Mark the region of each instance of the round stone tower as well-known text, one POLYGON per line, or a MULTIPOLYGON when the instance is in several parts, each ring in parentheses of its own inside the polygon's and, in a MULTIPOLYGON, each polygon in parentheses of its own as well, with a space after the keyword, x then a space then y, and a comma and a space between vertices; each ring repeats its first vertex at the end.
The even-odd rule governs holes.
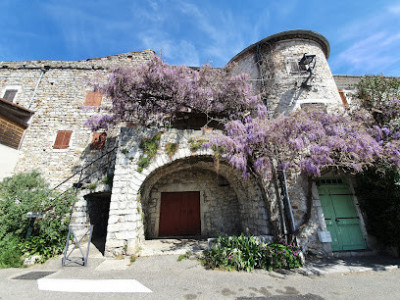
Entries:
POLYGON ((327 61, 330 51, 330 47, 326 38, 315 32, 307 30, 291 30, 271 35, 248 47, 231 59, 227 66, 231 68, 235 74, 245 72, 249 74, 255 90, 263 95, 271 115, 275 115, 298 108, 304 108, 308 106, 315 106, 329 110, 342 104, 339 94, 327 61))

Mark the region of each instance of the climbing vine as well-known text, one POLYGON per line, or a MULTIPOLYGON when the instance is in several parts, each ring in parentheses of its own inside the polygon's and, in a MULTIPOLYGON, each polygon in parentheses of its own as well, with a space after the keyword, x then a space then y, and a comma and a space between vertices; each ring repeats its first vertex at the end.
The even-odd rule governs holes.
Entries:
POLYGON ((139 146, 143 153, 139 158, 137 171, 140 173, 146 168, 150 165, 151 161, 156 155, 159 148, 159 142, 161 138, 163 132, 159 132, 152 137, 150 138, 143 138, 140 143, 139 146))

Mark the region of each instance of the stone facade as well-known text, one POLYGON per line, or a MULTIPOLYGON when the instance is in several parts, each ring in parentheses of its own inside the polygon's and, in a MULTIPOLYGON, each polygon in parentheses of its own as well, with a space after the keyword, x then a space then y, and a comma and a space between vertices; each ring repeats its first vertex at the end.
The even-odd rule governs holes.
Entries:
MULTIPOLYGON (((139 147, 141 141, 158 133, 160 129, 127 127, 122 124, 108 133, 105 148, 93 151, 90 146, 93 138, 91 131, 83 125, 88 118, 100 112, 100 106, 85 106, 86 93, 92 90, 90 81, 94 79, 100 81, 104 79, 108 71, 117 65, 132 65, 146 62, 154 53, 150 50, 128 53, 103 58, 72 62, 60 61, 42 61, 0 62, 0 96, 10 89, 17 90, 14 103, 35 112, 29 123, 19 150, 15 173, 38 169, 53 187, 70 178, 60 188, 70 188, 73 183, 80 182, 79 199, 74 208, 73 222, 80 224, 96 224, 96 237, 105 239, 105 254, 134 253, 144 239, 159 238, 160 208, 162 193, 195 191, 200 193, 201 237, 214 237, 220 234, 236 234, 244 232, 267 237, 271 233, 270 217, 267 212, 267 204, 274 199, 279 202, 282 216, 282 203, 278 201, 280 190, 273 190, 274 182, 265 182, 263 187, 253 178, 243 180, 241 174, 221 160, 217 165, 212 152, 201 149, 193 149, 190 141, 207 139, 209 133, 197 130, 164 129, 156 156, 146 168, 138 171, 138 163, 142 152, 139 147), (53 148, 60 130, 72 131, 67 147, 60 149, 53 148), (177 152, 168 153, 167 144, 177 144, 177 152), (88 165, 81 173, 81 168, 88 165)), ((329 45, 325 38, 313 31, 295 30, 270 36, 247 48, 233 58, 228 65, 235 73, 248 72, 254 85, 255 91, 263 93, 271 116, 312 105, 334 110, 343 104, 327 62, 329 55, 329 45), (315 67, 311 73, 298 64, 304 54, 314 55, 315 67)), ((329 245, 318 240, 318 232, 327 230, 317 193, 314 187, 314 207, 311 224, 301 237, 301 243, 305 249, 330 252, 329 245)), ((295 226, 300 224, 305 211, 305 188, 301 177, 288 179, 288 190, 295 226)), ((109 99, 102 99, 101 107, 110 105, 109 99)))
MULTIPOLYGON (((92 161, 99 155, 99 151, 91 151, 89 146, 92 140, 92 134, 89 128, 83 126, 87 119, 98 112, 100 108, 84 106, 86 92, 92 89, 90 82, 94 78, 102 78, 108 70, 119 64, 125 64, 142 63, 149 59, 153 52, 149 51, 130 53, 98 59, 92 59, 84 61, 71 62, 61 61, 38 61, 0 62, 0 88, 3 96, 7 89, 11 88, 19 90, 13 102, 35 112, 30 121, 29 129, 25 133, 24 140, 20 147, 20 158, 14 172, 22 172, 30 170, 36 167, 40 168, 42 173, 51 184, 55 185, 67 178, 84 163, 92 161), (68 149, 53 149, 54 144, 58 130, 72 130, 72 134, 68 149)), ((109 140, 104 151, 110 150, 115 144, 115 135, 109 133, 109 140)), ((103 105, 107 105, 107 99, 103 99, 103 105)))

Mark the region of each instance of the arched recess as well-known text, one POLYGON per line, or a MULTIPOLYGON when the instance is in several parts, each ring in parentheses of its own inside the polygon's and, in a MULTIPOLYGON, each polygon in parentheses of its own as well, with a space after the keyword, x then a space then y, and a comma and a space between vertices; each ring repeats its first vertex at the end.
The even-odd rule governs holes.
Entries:
POLYGON ((201 232, 201 237, 214 237, 220 234, 238 234, 242 232, 247 232, 257 235, 269 235, 269 221, 261 190, 253 178, 244 180, 240 173, 222 161, 216 170, 213 157, 209 155, 199 155, 182 158, 166 164, 152 171, 146 178, 141 186, 141 203, 144 216, 144 230, 145 238, 149 239, 161 237, 160 226, 160 220, 163 208, 161 204, 163 193, 199 192, 201 232))

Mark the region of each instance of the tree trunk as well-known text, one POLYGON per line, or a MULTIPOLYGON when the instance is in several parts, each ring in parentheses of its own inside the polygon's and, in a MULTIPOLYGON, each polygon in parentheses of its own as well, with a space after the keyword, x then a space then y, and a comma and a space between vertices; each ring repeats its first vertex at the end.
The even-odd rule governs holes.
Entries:
POLYGON ((294 235, 294 236, 299 237, 303 231, 307 226, 311 218, 313 202, 312 193, 312 188, 313 182, 312 177, 307 176, 307 185, 306 204, 306 213, 304 214, 302 222, 300 226, 295 230, 294 235))
POLYGON ((254 176, 261 190, 268 215, 271 233, 276 241, 282 240, 283 236, 280 215, 279 203, 280 197, 279 187, 277 182, 277 178, 276 173, 274 168, 272 172, 273 176, 271 180, 267 180, 263 175, 258 172, 254 170, 252 162, 249 162, 248 168, 254 176))

